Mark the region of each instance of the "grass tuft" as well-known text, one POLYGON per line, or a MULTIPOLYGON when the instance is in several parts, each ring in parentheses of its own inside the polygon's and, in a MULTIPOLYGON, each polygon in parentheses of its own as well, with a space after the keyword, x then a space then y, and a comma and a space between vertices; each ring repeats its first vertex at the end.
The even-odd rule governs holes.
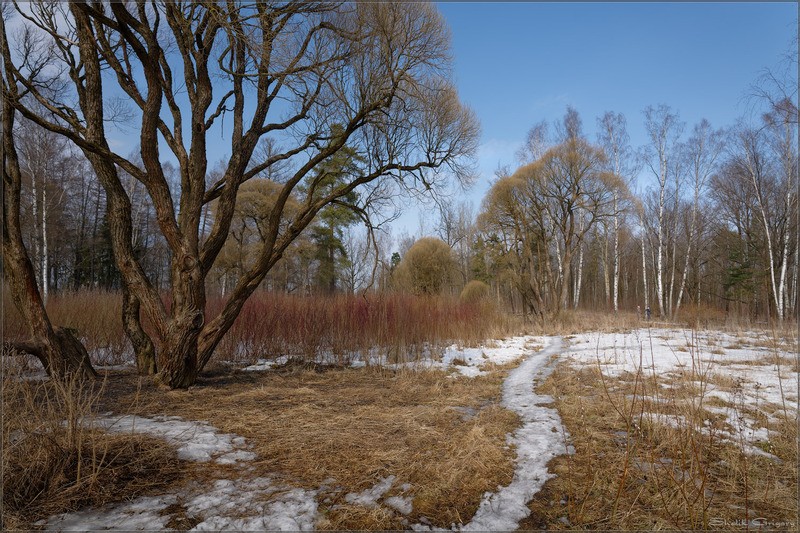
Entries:
POLYGON ((6 371, 3 376, 2 523, 2 530, 28 529, 37 521, 53 515, 126 500, 168 484, 177 477, 180 464, 173 449, 161 440, 141 435, 113 435, 93 427, 92 420, 101 390, 99 385, 83 383, 76 379, 65 383, 21 380, 19 375, 6 371))

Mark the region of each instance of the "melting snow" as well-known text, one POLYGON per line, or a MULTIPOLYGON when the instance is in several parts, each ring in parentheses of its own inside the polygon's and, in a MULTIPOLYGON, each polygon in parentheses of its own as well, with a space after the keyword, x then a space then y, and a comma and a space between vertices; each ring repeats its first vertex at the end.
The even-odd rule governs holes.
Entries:
POLYGON ((769 441, 769 431, 764 424, 747 415, 744 410, 757 410, 767 422, 776 422, 776 414, 792 417, 797 417, 797 406, 788 400, 796 396, 800 385, 798 372, 792 372, 790 366, 779 364, 781 360, 795 360, 796 354, 768 347, 769 336, 753 332, 736 335, 711 331, 692 332, 685 330, 663 329, 641 329, 626 333, 607 334, 599 333, 586 333, 574 336, 570 349, 564 354, 576 366, 598 366, 605 375, 612 377, 641 370, 645 376, 688 375, 699 386, 702 379, 706 399, 717 398, 728 404, 726 408, 705 404, 706 411, 723 415, 728 429, 716 431, 748 453, 779 459, 753 445, 769 441), (732 383, 733 387, 723 387, 715 383, 715 376, 721 376, 732 383))
POLYGON ((137 431, 166 439, 178 448, 178 455, 187 460, 240 466, 238 479, 216 479, 211 487, 197 483, 186 486, 179 493, 152 497, 141 497, 132 502, 55 516, 35 524, 50 530, 115 530, 120 531, 143 530, 164 530, 167 526, 171 516, 166 507, 178 504, 182 506, 187 517, 197 520, 194 530, 306 531, 313 530, 317 515, 317 492, 293 488, 269 478, 250 478, 242 465, 257 456, 246 449, 248 445, 245 438, 231 434, 220 434, 214 427, 202 422, 187 421, 177 417, 153 417, 124 416, 116 418, 106 417, 97 420, 96 424, 115 432, 137 431))
POLYGON ((406 515, 411 513, 413 509, 413 499, 410 497, 393 496, 385 499, 384 502, 386 505, 394 509, 401 514, 406 515))
POLYGON ((93 509, 69 514, 57 515, 35 525, 45 526, 46 530, 68 531, 83 531, 99 529, 106 530, 128 531, 143 530, 164 530, 170 516, 161 516, 160 511, 177 502, 177 496, 173 494, 155 497, 143 497, 131 502, 100 510, 93 509))
POLYGON ((359 493, 350 493, 345 496, 345 502, 352 504, 361 505, 367 507, 377 507, 377 500, 390 490, 395 478, 394 474, 384 478, 383 478, 374 486, 359 493))
POLYGON ((566 440, 568 436, 562 429, 560 417, 555 409, 545 406, 553 401, 549 396, 536 394, 533 390, 537 382, 545 380, 555 365, 551 357, 558 355, 562 347, 561 339, 547 339, 545 349, 531 355, 518 367, 510 373, 504 383, 502 405, 518 414, 522 420, 522 427, 516 431, 510 441, 517 449, 517 464, 511 484, 500 488, 496 493, 486 493, 472 521, 460 528, 466 531, 492 531, 517 529, 519 521, 531 514, 527 504, 549 478, 555 476, 547 471, 547 463, 556 456, 566 452, 566 440))
POLYGON ((107 417, 98 419, 94 422, 109 431, 117 433, 136 432, 151 434, 163 438, 177 447, 178 457, 185 460, 201 462, 215 461, 220 464, 234 464, 241 461, 249 461, 255 458, 255 453, 241 449, 246 447, 245 438, 230 434, 221 434, 213 427, 203 422, 187 421, 175 416, 156 416, 148 418, 131 415, 116 417, 107 417))
POLYGON ((317 513, 316 492, 282 486, 267 478, 257 478, 250 480, 218 480, 210 491, 202 490, 193 498, 186 503, 187 515, 208 517, 192 529, 202 531, 236 530, 241 531, 313 531, 317 513), (278 499, 267 500, 265 498, 280 492, 278 499))

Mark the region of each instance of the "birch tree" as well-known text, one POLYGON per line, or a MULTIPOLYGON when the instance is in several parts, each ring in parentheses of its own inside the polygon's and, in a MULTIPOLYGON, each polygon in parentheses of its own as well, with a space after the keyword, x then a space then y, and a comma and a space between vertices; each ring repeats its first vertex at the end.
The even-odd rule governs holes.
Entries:
POLYGON ((683 124, 669 106, 661 104, 656 108, 649 106, 644 110, 645 122, 645 127, 649 141, 643 152, 643 159, 646 165, 656 178, 658 195, 656 228, 657 240, 657 247, 655 251, 655 269, 656 275, 655 286, 660 315, 664 317, 667 313, 665 297, 664 269, 665 249, 668 244, 665 240, 667 229, 665 225, 665 209, 666 205, 669 171, 675 145, 683 130, 683 124))
MULTIPOLYGON (((632 155, 627 130, 627 122, 625 116, 620 113, 606 112, 598 121, 598 142, 605 152, 608 162, 608 170, 627 183, 634 174, 631 162, 632 155)), ((612 208, 613 213, 612 224, 613 251, 612 300, 613 311, 617 313, 619 309, 620 248, 619 247, 619 236, 622 213, 621 198, 618 190, 615 189, 613 197, 612 208)))
MULTIPOLYGON (((736 134, 737 140, 737 152, 735 157, 739 165, 746 170, 756 203, 756 211, 763 226, 771 291, 775 311, 778 319, 782 321, 785 317, 787 260, 789 256, 790 228, 792 205, 796 198, 790 186, 793 180, 792 174, 786 175, 782 173, 781 165, 782 161, 770 157, 765 130, 740 125, 736 134)), ((790 158, 787 164, 792 164, 790 158)))
POLYGON ((676 315, 680 308, 685 290, 692 253, 700 246, 697 242, 698 228, 698 215, 701 204, 701 200, 705 197, 710 178, 717 169, 717 165, 724 148, 724 134, 722 130, 714 130, 709 122, 704 119, 694 127, 692 134, 686 143, 685 154, 691 179, 693 195, 689 226, 689 234, 682 275, 675 307, 676 315))

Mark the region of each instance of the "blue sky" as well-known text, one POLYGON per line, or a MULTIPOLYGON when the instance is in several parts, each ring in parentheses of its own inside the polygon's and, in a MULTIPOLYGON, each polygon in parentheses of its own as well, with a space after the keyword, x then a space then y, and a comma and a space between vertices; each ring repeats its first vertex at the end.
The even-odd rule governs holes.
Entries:
MULTIPOLYGON (((551 123, 561 118, 569 104, 581 114, 586 134, 594 141, 596 119, 608 110, 625 114, 633 148, 645 144, 642 111, 648 105, 667 104, 679 113, 688 130, 705 117, 716 127, 730 126, 747 111, 746 92, 764 68, 775 68, 785 53, 796 43, 798 12, 797 2, 639 2, 504 2, 438 2, 438 7, 451 29, 455 80, 463 101, 474 109, 482 125, 482 139, 478 157, 479 179, 471 189, 459 197, 479 207, 499 165, 517 166, 515 154, 530 127, 543 119, 551 123)), ((431 208, 406 204, 404 215, 393 224, 394 233, 420 233, 420 212, 425 212, 425 233, 432 234, 436 216, 431 208)), ((138 141, 135 126, 112 135, 110 142, 124 153, 138 141)), ((227 142, 211 142, 208 155, 211 164, 226 155, 227 142)), ((641 175, 640 186, 647 186, 649 176, 641 175)), ((18 16, 10 25, 21 24, 18 16)))
MULTIPOLYGON (((667 104, 680 114, 688 129, 705 117, 716 127, 730 126, 748 110, 744 96, 763 68, 774 68, 795 41, 798 7, 796 2, 770 3, 500 3, 442 2, 437 5, 451 27, 456 81, 462 100, 475 110, 482 124, 482 145, 479 155, 480 179, 464 197, 478 206, 499 164, 517 165, 514 154, 530 127, 541 120, 560 120, 569 104, 581 114, 586 134, 595 139, 595 120, 607 110, 625 114, 633 147, 645 143, 642 110, 649 105, 667 104)), ((413 233, 418 232, 420 215, 415 209, 408 209, 395 227, 413 233)), ((647 184, 647 176, 641 176, 642 186, 647 184)), ((435 221, 428 216, 428 226, 435 221)))

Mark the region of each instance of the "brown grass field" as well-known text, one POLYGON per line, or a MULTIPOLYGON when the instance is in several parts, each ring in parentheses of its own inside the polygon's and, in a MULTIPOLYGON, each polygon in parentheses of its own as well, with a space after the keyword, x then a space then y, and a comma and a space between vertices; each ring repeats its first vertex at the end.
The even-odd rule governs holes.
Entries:
POLYGON ((769 452, 779 458, 779 463, 762 456, 745 453, 742 447, 723 439, 714 429, 722 429, 722 420, 706 409, 715 404, 716 399, 699 400, 703 393, 684 379, 667 376, 622 376, 614 379, 602 376, 597 368, 574 369, 563 363, 537 390, 552 396, 575 450, 575 455, 562 455, 551 462, 550 469, 558 476, 548 481, 530 504, 531 516, 520 526, 524 529, 675 530, 746 530, 744 516, 762 520, 768 530, 787 530, 798 521, 798 430, 796 416, 782 417, 780 423, 773 426, 769 452), (652 400, 656 388, 669 391, 657 403, 652 400))
MULTIPOLYGON (((26 365, 3 366, 3 529, 25 529, 54 514, 180 490, 185 485, 242 474, 228 466, 180 460, 163 440, 140 434, 109 434, 81 423, 99 413, 176 416, 206 422, 223 432, 244 436, 258 457, 248 464, 248 476, 278 477, 290 485, 319 491, 319 530, 389 530, 420 522, 443 528, 470 521, 484 493, 512 481, 515 453, 505 440, 519 425, 518 416, 500 406, 503 380, 514 365, 490 366, 488 374, 471 379, 441 370, 392 369, 379 365, 350 369, 346 352, 381 345, 390 354, 453 342, 469 345, 520 330, 520 323, 505 317, 487 321, 480 310, 451 301, 389 299, 373 301, 343 298, 320 303, 305 299, 258 301, 236 328, 250 348, 243 353, 229 345, 188 391, 165 391, 131 370, 107 370, 93 386, 21 380, 26 365), (413 512, 405 518, 385 508, 349 504, 343 496, 368 489, 390 474, 397 478, 388 496, 413 496, 413 512), (302 356, 266 372, 243 372, 233 367, 243 363, 288 352, 302 356), (258 313, 275 318, 283 309, 287 322, 266 333, 258 331, 258 313), (299 329, 312 338, 304 342, 291 328, 315 318, 335 329, 299 329), (341 315, 360 309, 364 332, 347 336, 351 323, 341 315), (341 356, 310 363, 314 349, 341 356)), ((769 519, 772 529, 790 529, 797 521, 798 418, 787 413, 774 425, 768 451, 780 461, 752 454, 716 434, 714 407, 737 408, 703 396, 703 382, 733 390, 738 384, 725 376, 724 366, 704 376, 655 376, 632 373, 609 379, 596 368, 576 368, 563 363, 536 391, 552 397, 576 453, 555 458, 548 467, 555 474, 529 504, 531 516, 520 524, 521 529, 606 530, 701 529, 744 529, 741 517, 769 519)), ((56 299, 49 304, 62 321, 82 331, 90 348, 106 347, 105 354, 126 349, 115 333, 116 295, 102 293, 92 316, 78 314, 76 302, 56 299)), ((627 331, 642 324, 631 314, 575 313, 526 333, 568 335, 583 331, 627 331)), ((188 530, 198 522, 179 505, 171 506, 169 527, 188 530)), ((779 356, 773 363, 797 371, 797 362, 779 356)), ((771 347, 791 348, 775 334, 771 347)), ((12 315, 8 334, 20 333, 12 315)), ((113 354, 98 363, 118 362, 113 354)), ((733 332, 741 325, 727 324, 733 332)))

